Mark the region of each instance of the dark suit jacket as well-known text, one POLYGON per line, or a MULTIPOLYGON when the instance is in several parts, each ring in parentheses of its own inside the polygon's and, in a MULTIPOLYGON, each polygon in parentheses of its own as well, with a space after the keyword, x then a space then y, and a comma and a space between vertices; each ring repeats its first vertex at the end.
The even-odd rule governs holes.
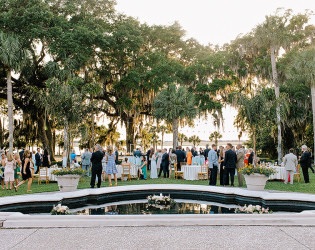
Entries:
POLYGON ((181 150, 176 150, 175 153, 177 157, 177 163, 180 164, 181 162, 185 162, 185 153, 181 150))
POLYGON ((248 164, 253 164, 254 157, 254 153, 252 152, 249 156, 248 160, 248 164))
POLYGON ((141 151, 138 151, 138 150, 134 152, 134 156, 137 157, 141 157, 142 155, 141 151))
POLYGON ((23 159, 24 151, 25 150, 23 150, 19 152, 20 159, 22 160, 23 159))
POLYGON ((97 152, 93 152, 91 157, 92 169, 98 169, 102 168, 102 160, 104 156, 103 152, 99 151, 95 151, 97 152))
POLYGON ((206 148, 204 152, 205 160, 209 159, 208 158, 208 156, 210 149, 207 148, 207 150, 206 148))
POLYGON ((311 153, 307 151, 305 151, 302 155, 300 160, 301 166, 301 167, 306 168, 310 168, 311 166, 311 153))
POLYGON ((225 156, 224 162, 223 166, 226 168, 236 168, 237 157, 236 152, 235 152, 230 149, 231 150, 226 151, 225 156))
POLYGON ((35 155, 36 166, 41 166, 41 154, 37 152, 35 155))
POLYGON ((165 166, 167 168, 169 165, 169 155, 166 153, 164 153, 162 157, 161 165, 164 169, 165 166))
POLYGON ((147 163, 149 163, 150 159, 149 161, 150 158, 151 150, 148 150, 147 153, 146 158, 147 156, 147 163))
POLYGON ((198 156, 198 152, 197 151, 193 151, 192 154, 193 158, 194 157, 198 156))

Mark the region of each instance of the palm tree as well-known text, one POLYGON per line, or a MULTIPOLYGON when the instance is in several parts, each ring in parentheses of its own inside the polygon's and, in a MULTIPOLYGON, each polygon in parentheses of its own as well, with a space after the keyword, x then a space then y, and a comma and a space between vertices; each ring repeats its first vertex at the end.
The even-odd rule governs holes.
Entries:
POLYGON ((168 123, 172 123, 173 133, 173 148, 176 148, 178 144, 178 125, 180 120, 186 118, 191 121, 197 114, 197 109, 195 105, 195 101, 193 93, 188 92, 187 88, 182 86, 177 88, 175 84, 170 84, 167 89, 162 90, 154 100, 154 108, 153 115, 158 119, 164 119, 168 123))
POLYGON ((22 48, 22 45, 17 37, 0 32, 0 60, 4 67, 6 72, 7 78, 7 99, 8 109, 9 131, 9 151, 13 153, 13 133, 14 129, 13 118, 13 108, 12 85, 12 71, 20 71, 23 65, 27 58, 27 51, 22 48))
POLYGON ((195 148, 196 144, 198 146, 199 145, 201 141, 199 137, 195 135, 190 137, 188 138, 190 139, 188 139, 191 144, 192 142, 195 148))
MULTIPOLYGON (((315 47, 313 46, 311 47, 306 49, 300 52, 295 56, 291 65, 288 70, 288 73, 291 78, 295 78, 300 81, 303 81, 310 86, 311 90, 313 120, 313 124, 314 124, 315 124, 315 47)), ((315 152, 315 126, 313 125, 314 139, 314 151, 312 152, 315 152)))
POLYGON ((165 125, 167 126, 163 125, 158 126, 157 131, 159 133, 161 133, 161 148, 163 148, 164 140, 164 134, 170 133, 171 132, 171 128, 169 124, 165 125))
POLYGON ((182 133, 179 133, 178 135, 178 139, 181 144, 182 147, 183 143, 184 142, 188 141, 188 137, 182 133))
POLYGON ((218 144, 218 140, 222 138, 222 134, 218 133, 220 132, 215 131, 214 132, 210 134, 209 139, 210 141, 214 141, 217 146, 218 144))

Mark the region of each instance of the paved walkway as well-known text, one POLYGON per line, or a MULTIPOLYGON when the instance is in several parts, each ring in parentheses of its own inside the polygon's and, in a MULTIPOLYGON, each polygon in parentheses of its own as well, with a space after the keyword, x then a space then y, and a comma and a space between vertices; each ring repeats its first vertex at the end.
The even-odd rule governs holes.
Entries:
POLYGON ((193 226, 191 227, 123 227, 101 228, 65 228, 31 229, 0 229, 0 243, 1 249, 43 249, 47 250, 52 249, 138 249, 242 249, 297 249, 301 250, 306 249, 315 249, 315 227, 255 227, 245 226, 241 227, 227 226, 215 226, 211 227, 207 226, 193 226))

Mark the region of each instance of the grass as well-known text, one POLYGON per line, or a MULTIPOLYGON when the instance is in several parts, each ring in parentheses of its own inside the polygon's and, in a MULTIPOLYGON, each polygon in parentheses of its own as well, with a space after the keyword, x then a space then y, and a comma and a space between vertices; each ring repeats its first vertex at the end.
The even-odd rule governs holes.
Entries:
MULTIPOLYGON (((315 193, 315 174, 310 172, 310 183, 305 184, 302 176, 300 183, 296 182, 292 185, 288 184, 286 185, 281 181, 272 181, 268 182, 265 189, 274 190, 287 191, 292 192, 311 193, 315 193)), ((173 175, 171 179, 167 178, 166 179, 162 178, 155 179, 139 180, 132 179, 131 181, 126 181, 122 182, 119 178, 118 183, 119 186, 126 185, 154 184, 179 184, 202 185, 208 185, 209 181, 205 180, 201 180, 191 181, 180 179, 175 179, 174 179, 173 175)), ((45 182, 41 182, 43 183, 38 185, 36 178, 32 184, 31 189, 33 194, 34 193, 51 192, 56 191, 60 191, 56 182, 50 182, 49 184, 45 184, 45 182)), ((15 195, 27 194, 27 185, 25 184, 19 187, 18 193, 13 190, 0 190, 0 197, 10 196, 15 195)), ((78 189, 90 188, 90 177, 83 177, 79 183, 78 189)), ((102 182, 102 187, 108 187, 109 185, 108 179, 104 182, 102 182)), ((235 186, 239 185, 238 184, 237 176, 235 179, 235 186)), ((148 170, 148 176, 150 176, 150 172, 148 170)), ((244 188, 246 186, 244 180, 244 188)))

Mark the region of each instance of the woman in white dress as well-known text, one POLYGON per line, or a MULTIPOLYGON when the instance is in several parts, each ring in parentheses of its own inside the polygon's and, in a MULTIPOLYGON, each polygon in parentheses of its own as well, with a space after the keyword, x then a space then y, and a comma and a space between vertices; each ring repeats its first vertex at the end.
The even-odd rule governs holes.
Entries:
POLYGON ((151 179, 156 178, 158 178, 157 173, 157 163, 156 159, 157 159, 156 155, 154 151, 154 149, 151 150, 151 156, 149 157, 152 157, 151 162, 151 168, 150 177, 151 179))
POLYGON ((163 155, 161 150, 158 150, 157 155, 156 153, 157 162, 156 167, 158 170, 159 172, 161 164, 162 156, 163 155))

